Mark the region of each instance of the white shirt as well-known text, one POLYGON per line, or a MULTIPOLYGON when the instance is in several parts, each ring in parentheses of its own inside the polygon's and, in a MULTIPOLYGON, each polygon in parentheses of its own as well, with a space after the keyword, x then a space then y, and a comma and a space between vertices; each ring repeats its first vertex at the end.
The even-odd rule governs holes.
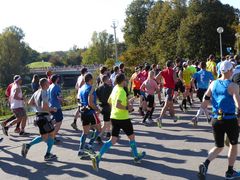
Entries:
POLYGON ((11 89, 10 100, 10 108, 12 109, 23 108, 24 106, 24 104, 23 100, 16 100, 14 97, 15 94, 17 89, 18 89, 19 87, 20 91, 18 95, 19 98, 23 98, 23 96, 22 91, 20 86, 19 86, 15 83, 14 83, 11 89))

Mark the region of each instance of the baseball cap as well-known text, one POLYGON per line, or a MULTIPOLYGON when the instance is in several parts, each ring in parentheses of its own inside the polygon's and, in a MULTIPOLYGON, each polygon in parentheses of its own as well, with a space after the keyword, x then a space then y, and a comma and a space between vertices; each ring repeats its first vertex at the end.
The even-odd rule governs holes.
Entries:
POLYGON ((187 62, 183 62, 183 66, 187 66, 189 64, 187 62))
POLYGON ((21 78, 21 76, 19 75, 15 75, 13 79, 14 79, 15 82, 19 81, 21 78))
POLYGON ((233 64, 227 60, 223 61, 220 65, 220 70, 222 73, 226 73, 227 72, 233 68, 233 64))

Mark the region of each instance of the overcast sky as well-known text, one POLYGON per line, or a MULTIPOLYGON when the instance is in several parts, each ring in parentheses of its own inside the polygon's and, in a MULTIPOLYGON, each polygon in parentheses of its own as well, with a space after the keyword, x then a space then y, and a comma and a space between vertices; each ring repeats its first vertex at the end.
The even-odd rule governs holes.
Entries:
MULTIPOLYGON (((47 51, 68 50, 75 45, 81 48, 88 46, 90 42, 93 31, 99 32, 105 30, 109 33, 113 33, 111 26, 113 20, 117 20, 118 24, 117 32, 117 36, 120 41, 123 41, 123 35, 120 29, 124 26, 125 12, 126 8, 133 0, 0 0, 0 31, 9 26, 15 25, 23 29, 25 36, 25 41, 34 49, 40 52, 47 51)), ((240 0, 220 0, 224 3, 227 3, 235 7, 240 9, 240 0)))

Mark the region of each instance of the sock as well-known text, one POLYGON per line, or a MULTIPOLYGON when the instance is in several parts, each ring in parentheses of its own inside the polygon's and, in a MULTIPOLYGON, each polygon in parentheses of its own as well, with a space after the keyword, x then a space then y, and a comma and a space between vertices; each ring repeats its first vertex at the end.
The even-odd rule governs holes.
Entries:
POLYGON ((149 116, 151 112, 149 111, 148 110, 144 117, 143 121, 144 123, 149 116))
POLYGON ((87 136, 87 134, 82 133, 82 136, 80 138, 80 145, 79 150, 83 150, 84 148, 85 143, 87 136))
POLYGON ((138 157, 138 156, 137 148, 135 140, 131 141, 130 142, 130 146, 132 150, 132 153, 134 157, 138 157))
POLYGON ((42 137, 40 136, 35 137, 29 144, 31 148, 32 144, 33 145, 40 143, 42 141, 42 137))
POLYGON ((233 172, 233 166, 228 166, 228 172, 233 172))
POLYGON ((191 106, 192 103, 191 102, 190 96, 187 96, 187 100, 191 106))
POLYGON ((152 116, 155 108, 153 107, 151 111, 150 112, 150 116, 149 116, 152 120, 152 116))
POLYGON ((211 162, 207 159, 204 163, 204 164, 206 167, 207 169, 208 167, 210 163, 211 162))
POLYGON ((16 128, 20 128, 20 123, 21 122, 17 123, 16 128))
POLYGON ((100 156, 100 160, 101 158, 105 152, 109 149, 110 149, 111 145, 112 147, 112 142, 110 140, 108 141, 104 144, 100 150, 99 154, 100 156))
POLYGON ((54 139, 50 137, 49 137, 47 141, 47 147, 48 145, 47 149, 47 153, 48 155, 51 151, 52 147, 54 143, 54 139))
POLYGON ((92 134, 94 134, 90 140, 89 143, 91 146, 97 138, 100 133, 99 131, 95 130, 96 131, 92 134))
POLYGON ((76 125, 77 119, 74 119, 73 123, 75 123, 76 125))

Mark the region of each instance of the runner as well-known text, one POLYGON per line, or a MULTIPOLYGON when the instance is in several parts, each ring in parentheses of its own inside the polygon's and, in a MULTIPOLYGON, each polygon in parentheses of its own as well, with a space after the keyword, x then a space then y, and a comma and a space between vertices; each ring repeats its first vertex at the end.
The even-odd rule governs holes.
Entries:
POLYGON ((101 133, 99 135, 100 139, 105 131, 106 132, 107 132, 106 138, 110 138, 111 135, 110 130, 111 123, 110 120, 111 107, 109 103, 108 104, 108 99, 112 91, 112 86, 109 85, 110 80, 108 76, 107 75, 103 75, 101 81, 103 84, 98 87, 96 91, 97 98, 98 98, 100 103, 100 107, 102 108, 101 112, 103 116, 103 118, 104 124, 103 124, 101 133))
POLYGON ((24 144, 23 143, 21 154, 25 159, 29 150, 32 146, 41 142, 44 141, 46 142, 48 147, 46 153, 43 160, 48 161, 54 159, 58 158, 57 157, 56 155, 51 154, 51 150, 54 143, 54 135, 55 137, 54 130, 54 126, 52 123, 50 116, 50 112, 53 112, 57 110, 56 108, 50 108, 49 105, 49 101, 47 93, 47 90, 49 86, 49 82, 46 78, 42 78, 39 83, 40 85, 40 89, 35 92, 32 96, 28 103, 28 104, 36 107, 36 125, 38 126, 39 130, 40 136, 35 137, 30 143, 24 144))
POLYGON ((112 84, 113 88, 115 85, 115 81, 116 75, 120 73, 119 67, 117 66, 115 66, 113 70, 114 71, 111 75, 110 77, 112 84))
POLYGON ((216 80, 217 76, 217 70, 216 66, 215 57, 212 53, 209 57, 207 62, 206 65, 207 66, 206 70, 211 72, 216 80))
POLYGON ((12 110, 16 118, 16 120, 12 121, 9 125, 2 123, 2 125, 1 123, 3 132, 7 137, 9 128, 18 123, 21 123, 21 128, 19 134, 25 136, 30 134, 24 131, 26 125, 27 117, 26 110, 25 112, 24 105, 24 100, 21 87, 22 83, 22 79, 20 75, 16 75, 14 78, 15 80, 11 88, 10 103, 11 110, 12 110))
POLYGON ((80 144, 78 154, 79 158, 89 157, 89 154, 94 154, 93 144, 96 139, 101 131, 100 121, 99 120, 96 114, 96 113, 100 113, 100 110, 97 105, 96 100, 97 102, 96 91, 94 90, 93 83, 93 76, 89 73, 87 73, 84 77, 85 84, 80 88, 79 98, 81 103, 81 107, 80 108, 83 130, 82 134, 80 138, 80 144), (88 135, 91 127, 97 130, 93 133, 93 135, 88 144, 85 145, 85 142, 88 135))
POLYGON ((39 88, 39 76, 36 74, 34 74, 33 77, 31 84, 32 91, 33 93, 37 91, 39 88))
POLYGON ((116 84, 117 84, 113 89, 108 102, 110 103, 112 108, 111 113, 112 131, 112 135, 109 141, 108 141, 104 144, 100 150, 100 152, 92 158, 93 168, 96 170, 100 169, 99 168, 99 164, 103 155, 106 151, 110 149, 110 147, 116 143, 119 136, 119 133, 121 129, 123 130, 128 137, 130 141, 130 148, 131 146, 133 156, 136 163, 140 162, 144 157, 146 153, 145 152, 139 153, 138 153, 137 149, 133 127, 133 126, 130 119, 129 118, 129 111, 131 111, 132 107, 132 105, 131 107, 132 102, 128 102, 127 98, 127 94, 123 88, 125 86, 126 80, 124 75, 123 74, 119 74, 116 78, 116 84))
POLYGON ((164 88, 166 99, 165 97, 165 102, 164 106, 161 111, 160 116, 157 121, 158 127, 161 128, 162 126, 162 119, 168 109, 170 113, 170 114, 174 121, 175 122, 177 122, 177 117, 175 117, 175 112, 173 104, 173 96, 175 85, 176 81, 177 83, 177 78, 176 73, 173 69, 174 65, 173 61, 169 60, 168 60, 166 64, 166 68, 157 75, 156 78, 157 81, 160 81, 161 79, 162 78, 164 82, 163 86, 164 88))
POLYGON ((61 89, 58 83, 60 79, 58 75, 54 74, 53 76, 52 74, 51 80, 52 84, 50 85, 48 89, 49 103, 49 107, 52 108, 57 108, 57 110, 56 112, 52 112, 53 118, 55 121, 55 142, 56 144, 60 142, 60 140, 56 138, 56 136, 58 133, 62 124, 63 116, 62 110, 61 107, 61 103, 63 100, 61 93, 61 89))
POLYGON ((76 82, 75 88, 77 91, 77 96, 78 108, 75 113, 74 118, 74 120, 72 124, 71 125, 74 130, 79 130, 77 126, 77 120, 80 115, 79 109, 80 107, 80 103, 81 105, 79 98, 79 92, 80 94, 79 90, 82 86, 84 83, 84 75, 88 72, 87 68, 82 68, 81 70, 81 74, 78 78, 77 83, 76 82))
POLYGON ((102 76, 107 75, 108 71, 107 67, 103 66, 101 67, 100 68, 100 73, 98 77, 97 78, 97 87, 101 85, 103 82, 100 80, 102 80, 102 76))
POLYGON ((154 112, 155 107, 154 94, 159 91, 158 86, 154 78, 155 78, 155 72, 153 71, 149 71, 148 79, 145 81, 143 83, 140 88, 140 89, 143 93, 144 91, 146 95, 147 109, 147 113, 146 113, 142 122, 145 125, 147 125, 153 122, 152 117, 153 112, 154 112))
POLYGON ((237 157, 238 148, 239 126, 239 122, 235 114, 235 103, 237 107, 239 113, 240 103, 239 89, 238 85, 233 83, 229 80, 232 75, 233 65, 229 61, 225 61, 221 63, 220 68, 222 74, 221 78, 212 82, 207 91, 205 95, 204 100, 201 106, 202 108, 206 109, 210 99, 212 99, 213 115, 214 119, 212 123, 213 127, 213 131, 215 143, 215 147, 211 149, 207 158, 204 162, 199 165, 199 175, 198 173, 200 179, 205 179, 208 168, 211 161, 215 159, 219 153, 223 150, 224 146, 224 136, 226 132, 230 142, 230 146, 228 155, 228 168, 225 175, 225 179, 232 179, 240 177, 240 173, 236 172, 233 168, 235 161, 237 157), (203 103, 208 102, 207 105, 203 103))
MULTIPOLYGON (((207 71, 206 70, 206 64, 205 62, 201 62, 200 64, 201 70, 193 75, 191 82, 194 90, 197 92, 197 96, 199 99, 201 103, 203 99, 203 97, 209 86, 210 82, 214 80, 214 78, 211 72, 207 71), (196 90, 195 81, 197 82, 197 86, 198 88, 196 90)), ((208 109, 204 109, 200 108, 197 113, 195 117, 192 120, 192 121, 195 127, 197 125, 199 116, 204 112, 206 114, 208 122, 212 121, 211 120, 210 115, 209 117, 208 109)))

